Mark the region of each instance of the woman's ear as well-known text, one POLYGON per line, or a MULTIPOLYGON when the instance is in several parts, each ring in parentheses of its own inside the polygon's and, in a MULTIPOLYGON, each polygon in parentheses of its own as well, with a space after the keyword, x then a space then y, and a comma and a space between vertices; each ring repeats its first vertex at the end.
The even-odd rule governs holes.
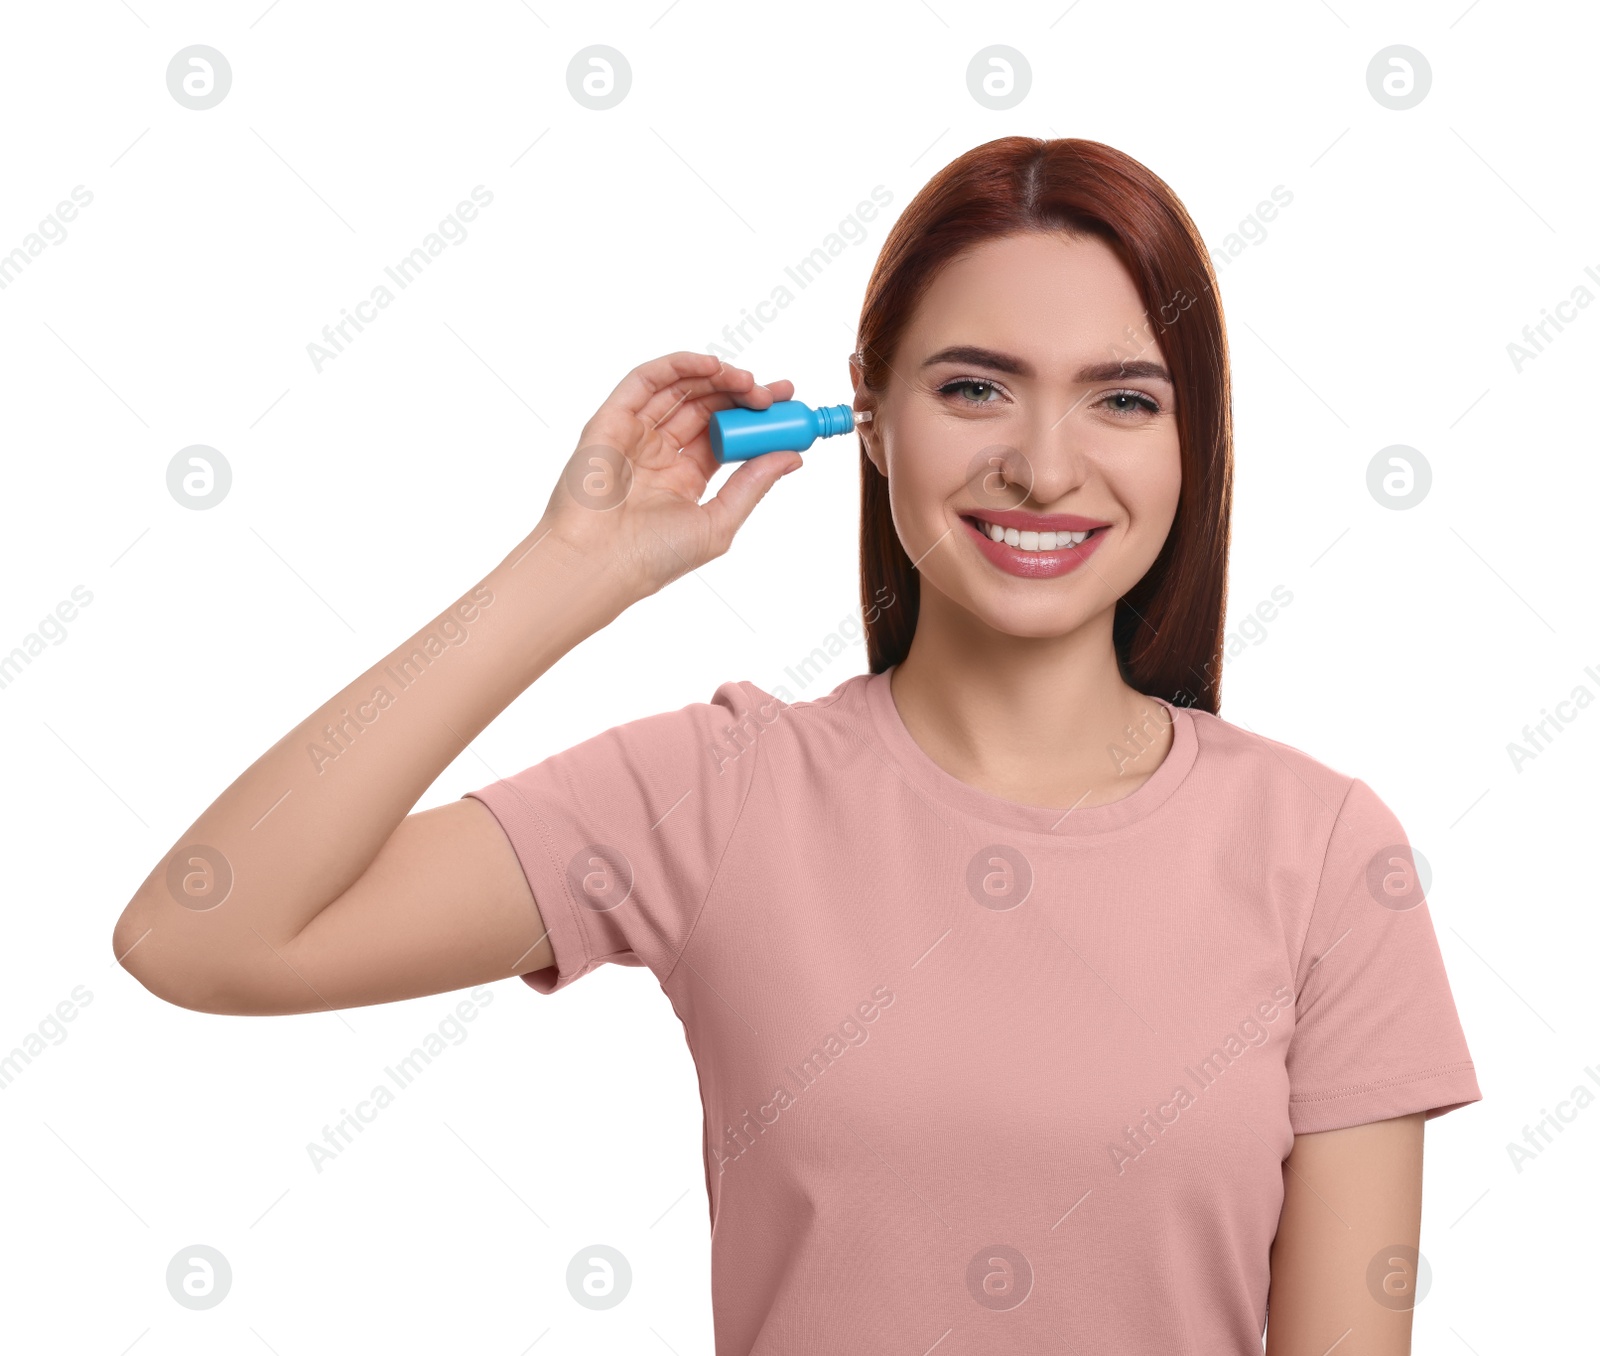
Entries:
POLYGON ((870 421, 857 424, 856 430, 869 459, 880 474, 886 476, 877 421, 879 410, 878 403, 863 382, 863 374, 858 355, 851 354, 849 360, 850 381, 854 394, 852 405, 857 412, 867 411, 871 416, 870 421))

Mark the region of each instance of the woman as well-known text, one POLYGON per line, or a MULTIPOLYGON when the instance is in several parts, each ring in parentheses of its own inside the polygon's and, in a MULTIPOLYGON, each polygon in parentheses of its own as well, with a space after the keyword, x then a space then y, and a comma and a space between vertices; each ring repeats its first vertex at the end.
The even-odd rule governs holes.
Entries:
POLYGON ((803 458, 775 452, 742 465, 705 504, 712 411, 790 398, 793 388, 685 351, 628 374, 591 420, 538 525, 474 590, 267 751, 209 808, 129 903, 113 939, 126 967, 163 999, 213 1013, 286 1013, 391 1001, 517 976, 549 994, 606 961, 651 967, 681 1017, 701 1078, 718 1352, 1255 1352, 1387 1355, 1407 1352, 1417 1266, 1423 1120, 1480 1097, 1403 830, 1365 784, 1216 716, 1230 497, 1229 393, 1223 324, 1205 249, 1179 201, 1138 162, 1095 142, 1005 138, 969 151, 926 185, 890 233, 869 286, 850 368, 862 424, 862 588, 870 669, 811 701, 729 681, 709 701, 618 726, 447 806, 407 814, 456 753, 559 658, 640 599, 725 550, 760 498, 803 458))

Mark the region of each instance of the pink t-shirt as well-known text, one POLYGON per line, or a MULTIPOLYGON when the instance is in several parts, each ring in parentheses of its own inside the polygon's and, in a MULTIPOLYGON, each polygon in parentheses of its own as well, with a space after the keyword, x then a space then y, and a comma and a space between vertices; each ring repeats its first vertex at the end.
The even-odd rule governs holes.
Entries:
POLYGON ((1124 800, 1070 811, 1010 803, 960 781, 930 760, 899 720, 886 674, 852 676, 822 698, 787 705, 748 682, 722 684, 711 701, 621 724, 474 794, 506 829, 550 933, 556 966, 522 978, 550 994, 605 962, 650 967, 683 1023, 703 1095, 718 1356, 884 1351, 966 1356, 1002 1351, 1260 1353, 1285 1158, 1294 1136, 1423 1111, 1435 1116, 1481 1097, 1403 829, 1371 789, 1297 751, 1201 712, 1172 707, 1174 743, 1156 773, 1124 800))

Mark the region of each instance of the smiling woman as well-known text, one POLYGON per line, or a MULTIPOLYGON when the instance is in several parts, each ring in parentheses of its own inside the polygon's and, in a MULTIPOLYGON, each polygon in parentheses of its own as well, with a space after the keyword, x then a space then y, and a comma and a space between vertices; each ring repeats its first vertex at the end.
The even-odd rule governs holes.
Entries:
MULTIPOLYGON (((1230 398, 1224 327, 1201 236, 1170 189, 1144 166, 1097 142, 1005 139, 982 146, 948 166, 895 223, 869 282, 851 366, 865 409, 884 401, 902 407, 916 385, 924 418, 942 422, 964 449, 976 465, 966 469, 969 502, 954 513, 1018 529, 1048 530, 1040 515, 1014 512, 1018 495, 1042 499, 1058 486, 1037 484, 1039 439, 1089 455, 1118 455, 1150 494, 1137 521, 1055 522, 1053 531, 1089 531, 1087 541, 1043 563, 994 552, 993 563, 1031 577, 1056 577, 1088 559, 1087 543, 1114 532, 1125 545, 1118 579, 1101 578, 1098 602, 1112 605, 1116 653, 1134 688, 1215 712, 1219 674, 1206 668, 1221 636, 1232 484, 1230 398)), ((869 632, 869 660, 874 673, 906 659, 920 612, 920 577, 897 536, 890 477, 873 460, 873 439, 863 437, 862 588, 866 597, 884 581, 908 603, 869 632)), ((1044 601, 1044 627, 1060 623, 1058 595, 1044 601)), ((1038 590, 1014 591, 1011 606, 1034 607, 1038 590)))
MULTIPOLYGON (((954 808, 1005 826, 977 856, 1026 877, 1028 898, 1042 887, 1063 909, 1051 926, 1154 1038, 1119 1040, 1126 1062, 1080 1059, 1074 1089, 1111 1119, 1113 1089, 1152 1106, 1191 1076, 1172 1044, 1203 1039, 1205 1018, 1268 987, 1295 1015, 1262 1036, 1268 1058, 1241 1070, 1222 1055, 1199 1119, 1186 1118, 1161 1171, 1080 1214, 1084 1266, 1105 1255, 1161 1258, 1127 1289, 1102 1276, 1092 1296, 1058 1288, 1060 1330, 1098 1349, 1248 1351, 1324 1351, 1359 1330, 1362 1351, 1383 1356, 1409 1351, 1409 1306, 1372 1293, 1368 1279, 1380 1259, 1416 1254, 1423 1120, 1479 1097, 1431 927, 1414 891, 1399 916, 1367 905, 1361 873, 1404 833, 1365 785, 1217 719, 1232 482, 1230 395, 1225 333, 1214 276, 1198 232, 1172 191, 1145 167, 1103 144, 1015 137, 978 146, 937 174, 894 224, 868 286, 850 366, 862 425, 861 591, 890 587, 904 605, 869 622, 867 698, 930 792, 954 808), (1393 1064, 1375 1048, 1373 967, 1397 963, 1388 1028, 1429 1034, 1393 1064), (1199 984, 1169 949, 1180 937, 1207 974, 1199 984), (1268 955, 1288 941, 1294 961, 1274 987, 1268 955), (1069 830, 1099 850, 1062 851, 1069 830), (1151 698, 1167 717, 1150 735, 1151 698)), ((1166 1122, 1147 1118, 1121 1132, 1140 1148, 1166 1122)), ((1068 1114, 1059 1141, 1075 1159, 1085 1131, 1068 1114)), ((1061 1025, 1062 1034, 1099 1027, 1091 1004, 1061 1025)))
MULTIPOLYGON (((112 938, 123 963, 162 997, 215 1012, 293 1012, 388 1001, 520 975, 533 992, 553 995, 605 964, 649 967, 682 1021, 699 1076, 718 1356, 787 1356, 804 1351, 1207 1353, 1285 1356, 1341 1350, 1397 1356, 1410 1348, 1404 1267, 1418 1255, 1423 1120, 1478 1099, 1478 1088, 1404 830, 1367 785, 1217 715, 1231 482, 1227 348, 1208 257, 1181 203, 1146 167, 1096 142, 1008 138, 975 148, 932 177, 890 231, 868 289, 850 365, 862 452, 861 591, 870 669, 802 702, 730 680, 705 700, 612 727, 444 806, 407 814, 460 751, 520 693, 621 611, 724 552, 763 495, 806 460, 790 449, 747 458, 702 504, 718 465, 707 425, 733 405, 767 412, 794 388, 685 350, 635 367, 588 421, 537 525, 486 578, 471 637, 319 776, 300 750, 433 631, 427 626, 265 752, 194 824, 168 860, 226 860, 233 892, 222 902, 179 897, 157 863, 112 938), (866 996, 893 1010, 868 1042, 820 1037, 866 996)), ((831 637, 800 669, 821 674, 843 642, 831 637)))

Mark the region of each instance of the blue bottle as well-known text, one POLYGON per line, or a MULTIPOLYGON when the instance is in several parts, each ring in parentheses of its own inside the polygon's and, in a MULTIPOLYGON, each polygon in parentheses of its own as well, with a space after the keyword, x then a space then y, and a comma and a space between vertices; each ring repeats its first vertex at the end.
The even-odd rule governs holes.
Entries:
POLYGON ((720 464, 746 460, 772 451, 785 450, 804 451, 819 437, 830 437, 851 431, 858 423, 870 420, 870 412, 856 413, 848 403, 813 409, 802 402, 791 400, 774 403, 765 410, 736 407, 716 411, 710 419, 709 438, 714 457, 720 464))

